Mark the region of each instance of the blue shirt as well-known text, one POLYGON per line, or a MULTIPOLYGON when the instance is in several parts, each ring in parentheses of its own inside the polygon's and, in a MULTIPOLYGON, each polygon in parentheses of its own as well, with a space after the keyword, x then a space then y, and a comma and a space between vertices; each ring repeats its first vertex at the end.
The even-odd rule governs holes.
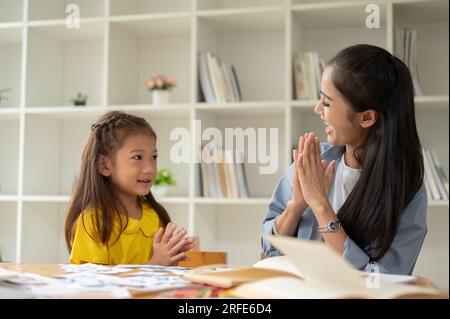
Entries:
MULTIPOLYGON (((382 273, 411 275, 424 240, 427 230, 426 218, 427 204, 427 199, 425 187, 423 184, 402 214, 397 232, 390 247, 383 257, 376 262, 372 260, 365 250, 357 245, 348 235, 344 243, 343 256, 356 268, 361 270, 376 269, 382 273)), ((294 171, 294 167, 292 164, 285 172, 277 183, 267 210, 267 214, 262 225, 262 234, 261 243, 264 254, 268 257, 282 255, 268 241, 264 239, 265 235, 272 234, 272 230, 275 219, 278 216, 286 209, 287 203, 292 198, 292 178, 294 171)), ((308 207, 301 216, 297 232, 297 238, 311 240, 316 238, 317 221, 310 207, 308 207)), ((336 146, 322 143, 320 146, 321 155, 321 159, 325 159, 328 163, 332 160, 336 160, 336 168, 339 163, 345 148, 342 146, 336 146)), ((332 187, 335 187, 335 176, 333 176, 332 187)))

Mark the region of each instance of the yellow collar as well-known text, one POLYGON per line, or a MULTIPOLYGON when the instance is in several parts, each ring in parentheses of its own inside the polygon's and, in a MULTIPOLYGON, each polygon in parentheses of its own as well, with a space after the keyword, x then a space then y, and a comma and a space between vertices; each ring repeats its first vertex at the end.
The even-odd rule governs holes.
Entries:
POLYGON ((126 228, 123 233, 129 234, 133 234, 137 232, 141 229, 145 236, 149 237, 153 235, 156 229, 157 231, 159 224, 159 218, 155 210, 146 202, 142 201, 142 216, 140 220, 133 219, 128 217, 128 224, 126 228))

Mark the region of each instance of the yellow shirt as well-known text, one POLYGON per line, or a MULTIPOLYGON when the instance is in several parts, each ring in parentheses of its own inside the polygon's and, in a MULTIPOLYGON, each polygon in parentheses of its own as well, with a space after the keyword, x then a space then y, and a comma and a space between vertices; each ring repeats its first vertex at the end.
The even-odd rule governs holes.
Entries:
MULTIPOLYGON (((142 216, 140 220, 128 218, 128 225, 120 235, 119 239, 116 238, 119 230, 119 221, 115 220, 112 234, 108 245, 104 245, 100 241, 96 239, 94 224, 92 219, 94 211, 90 209, 83 211, 77 220, 70 259, 70 263, 79 264, 83 262, 87 262, 110 265, 121 264, 144 264, 151 258, 154 235, 159 228, 161 224, 159 217, 154 209, 146 202, 142 202, 142 216), (84 218, 84 226, 81 219, 84 218)), ((126 223, 126 216, 121 215, 123 227, 126 223)))

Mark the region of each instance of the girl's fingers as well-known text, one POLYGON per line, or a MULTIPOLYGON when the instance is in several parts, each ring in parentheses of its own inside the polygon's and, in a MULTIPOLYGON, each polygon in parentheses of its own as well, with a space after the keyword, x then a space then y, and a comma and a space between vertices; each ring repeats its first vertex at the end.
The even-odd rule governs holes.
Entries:
POLYGON ((172 237, 173 233, 174 229, 175 231, 176 225, 170 222, 170 223, 167 224, 162 240, 163 243, 167 243, 172 237))
POLYGON ((185 239, 182 238, 181 240, 170 248, 169 253, 170 255, 174 255, 177 254, 186 243, 185 239))
POLYGON ((174 246, 181 241, 186 234, 187 233, 185 229, 183 227, 182 229, 172 236, 168 243, 169 247, 173 247, 174 246))
POLYGON ((185 256, 185 252, 182 252, 170 258, 171 263, 174 263, 178 261, 183 259, 185 256))
POLYGON ((161 236, 163 233, 163 229, 161 226, 155 234, 154 237, 154 242, 158 244, 159 243, 161 242, 161 236))
POLYGON ((183 251, 185 252, 190 250, 194 248, 195 247, 195 243, 185 243, 180 249, 179 251, 183 251))

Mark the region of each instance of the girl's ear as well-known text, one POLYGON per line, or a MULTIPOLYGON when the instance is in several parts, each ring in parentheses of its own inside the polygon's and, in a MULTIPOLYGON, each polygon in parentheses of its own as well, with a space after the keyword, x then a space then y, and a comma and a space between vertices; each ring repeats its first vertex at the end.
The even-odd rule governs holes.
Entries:
POLYGON ((111 165, 110 160, 106 157, 102 155, 100 155, 100 158, 98 166, 98 170, 100 174, 106 177, 109 177, 111 174, 111 165))
POLYGON ((360 123, 361 127, 366 128, 368 128, 372 126, 376 123, 378 116, 378 115, 377 111, 370 109, 360 113, 360 123))

